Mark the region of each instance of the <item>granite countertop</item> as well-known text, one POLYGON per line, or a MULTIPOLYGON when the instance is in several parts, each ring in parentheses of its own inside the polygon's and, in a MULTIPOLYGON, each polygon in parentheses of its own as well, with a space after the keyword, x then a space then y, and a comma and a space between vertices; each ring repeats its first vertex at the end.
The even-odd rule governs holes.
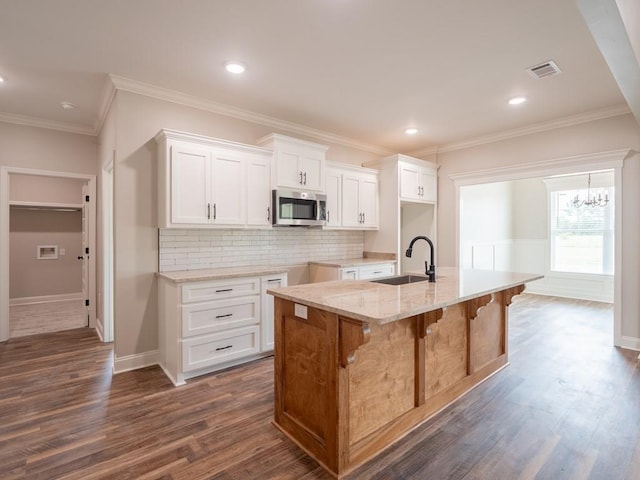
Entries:
POLYGON ((361 258, 356 258, 337 260, 315 261, 309 262, 309 265, 316 265, 332 267, 343 268, 362 266, 367 265, 386 264, 391 263, 395 264, 396 260, 391 259, 371 258, 367 258, 359 257, 361 258))
POLYGON ((476 270, 461 270, 450 267, 442 267, 437 270, 436 283, 420 282, 397 286, 382 284, 364 280, 343 280, 300 285, 281 288, 270 289, 266 292, 277 297, 367 322, 383 324, 430 311, 542 278, 542 275, 522 273, 476 270))
POLYGON ((221 279, 245 277, 264 275, 276 274, 288 272, 288 268, 284 267, 229 267, 231 268, 208 269, 191 270, 166 272, 156 272, 157 276, 171 281, 175 283, 180 283, 196 281, 217 280, 221 279))

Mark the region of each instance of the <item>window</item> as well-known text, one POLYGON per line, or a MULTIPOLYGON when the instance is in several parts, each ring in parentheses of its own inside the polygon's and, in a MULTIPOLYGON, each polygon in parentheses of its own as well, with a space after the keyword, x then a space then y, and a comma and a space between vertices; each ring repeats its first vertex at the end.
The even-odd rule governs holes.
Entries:
POLYGON ((609 202, 605 207, 584 205, 579 208, 571 203, 576 196, 581 200, 587 199, 587 175, 572 177, 551 189, 550 194, 551 215, 550 216, 551 270, 559 272, 598 274, 613 274, 614 230, 614 199, 613 176, 609 171, 604 173, 592 175, 593 181, 589 192, 591 197, 608 196, 609 202), (575 188, 569 188, 573 182, 575 188))

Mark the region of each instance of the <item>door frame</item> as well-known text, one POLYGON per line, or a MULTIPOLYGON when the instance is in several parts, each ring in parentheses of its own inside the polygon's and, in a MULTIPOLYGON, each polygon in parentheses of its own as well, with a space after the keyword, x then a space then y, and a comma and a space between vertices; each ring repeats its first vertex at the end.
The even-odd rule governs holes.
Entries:
POLYGON ((458 266, 460 262, 460 188, 464 186, 560 175, 572 174, 589 171, 602 170, 614 170, 615 205, 614 218, 615 225, 614 234, 614 315, 613 346, 623 346, 622 329, 622 239, 622 169, 625 159, 632 149, 622 149, 613 151, 596 153, 507 166, 490 169, 450 175, 450 179, 454 182, 455 192, 455 261, 458 266))
POLYGON ((89 309, 89 326, 95 329, 96 323, 96 223, 97 204, 96 187, 96 175, 90 175, 61 172, 2 166, 0 170, 0 311, 0 342, 8 341, 10 336, 9 325, 9 296, 10 274, 9 265, 10 203, 9 196, 10 174, 16 174, 77 179, 86 181, 88 193, 91 199, 88 209, 89 217, 87 224, 90 253, 89 258, 89 288, 88 297, 90 302, 89 309))

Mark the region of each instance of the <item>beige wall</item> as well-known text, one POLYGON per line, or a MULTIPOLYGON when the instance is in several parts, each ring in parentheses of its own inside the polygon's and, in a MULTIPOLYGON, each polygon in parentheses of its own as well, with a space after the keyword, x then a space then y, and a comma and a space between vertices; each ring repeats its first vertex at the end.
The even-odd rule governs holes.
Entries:
POLYGON ((0 165, 59 172, 86 174, 97 174, 97 144, 96 137, 40 128, 24 126, 0 122, 0 165))
POLYGON ((54 204, 71 204, 80 205, 83 203, 82 194, 82 188, 86 181, 79 179, 31 175, 11 174, 9 178, 9 197, 10 201, 28 202, 54 204))
MULTIPOLYGON (((180 105, 130 93, 119 91, 117 95, 115 185, 114 213, 115 219, 115 357, 121 357, 157 350, 157 301, 155 273, 158 269, 158 232, 156 220, 157 211, 156 162, 157 148, 153 139, 162 127, 255 145, 256 140, 275 131, 271 128, 180 105)), ((378 155, 345 147, 333 145, 326 154, 329 160, 356 164, 377 159, 378 155)), ((314 139, 277 131, 275 132, 318 142, 314 139)))
POLYGON ((82 254, 82 220, 81 211, 64 212, 51 210, 31 210, 11 208, 10 221, 10 299, 19 298, 82 293, 82 262, 76 258, 82 254), (37 249, 38 245, 56 245, 58 249, 58 259, 37 259, 37 249))
POLYGON ((637 209, 640 204, 640 149, 640 129, 631 114, 610 118, 520 137, 470 148, 438 154, 439 171, 438 242, 439 246, 438 261, 440 265, 455 265, 457 227, 455 223, 456 198, 454 184, 450 178, 452 174, 475 171, 586 154, 630 148, 635 151, 625 162, 622 178, 622 265, 622 335, 640 340, 640 321, 638 321, 640 309, 640 256, 638 248, 640 241, 640 216, 637 209))

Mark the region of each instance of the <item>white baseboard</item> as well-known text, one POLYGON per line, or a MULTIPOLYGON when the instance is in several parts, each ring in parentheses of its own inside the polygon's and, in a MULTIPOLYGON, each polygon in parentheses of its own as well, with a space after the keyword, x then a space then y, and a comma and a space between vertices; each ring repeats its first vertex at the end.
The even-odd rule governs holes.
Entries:
POLYGON ((154 350, 138 354, 119 357, 116 356, 114 360, 113 373, 116 374, 159 364, 160 355, 158 350, 154 350))
POLYGON ((78 293, 64 294, 41 296, 27 297, 12 298, 8 301, 10 306, 25 305, 34 304, 55 302, 66 301, 81 300, 84 298, 84 294, 82 292, 78 293))
POLYGON ((96 318, 95 325, 95 330, 98 335, 101 342, 104 342, 103 327, 102 323, 99 318, 96 318))
MULTIPOLYGON (((640 351, 640 338, 633 337, 627 336, 622 336, 620 340, 620 347, 632 350, 639 351, 640 351)), ((638 358, 640 359, 640 354, 638 358)))

